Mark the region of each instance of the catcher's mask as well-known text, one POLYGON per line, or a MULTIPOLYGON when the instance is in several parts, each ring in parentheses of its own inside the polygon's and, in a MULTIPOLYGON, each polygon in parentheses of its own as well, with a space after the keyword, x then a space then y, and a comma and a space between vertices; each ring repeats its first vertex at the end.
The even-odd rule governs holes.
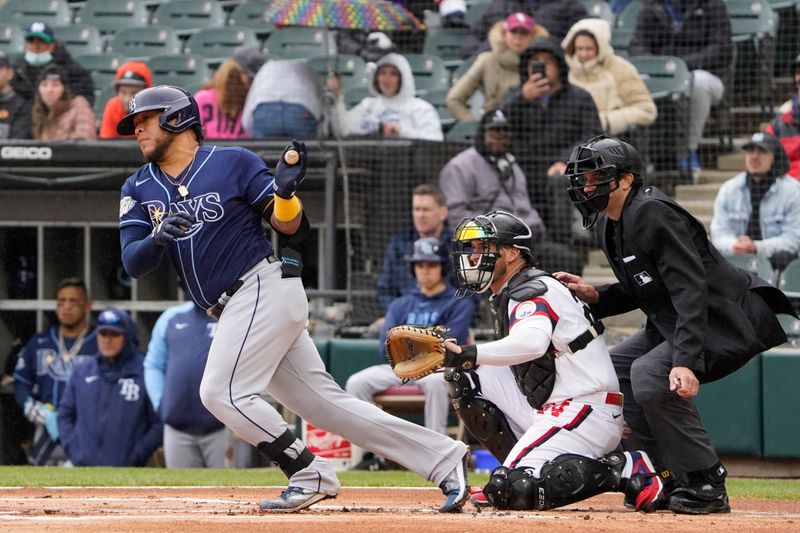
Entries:
POLYGON ((455 298, 462 298, 487 291, 493 279, 495 265, 500 253, 501 245, 512 246, 519 249, 528 262, 533 262, 530 246, 532 234, 530 229, 523 221, 513 214, 502 211, 494 211, 487 214, 463 219, 456 228, 453 235, 453 263, 456 269, 458 290, 455 298))
POLYGON ((608 205, 610 194, 619 187, 619 178, 623 175, 629 173, 633 174, 635 182, 640 180, 642 169, 641 157, 636 149, 626 142, 612 137, 600 136, 574 148, 567 163, 565 175, 569 180, 567 191, 573 204, 582 216, 584 230, 592 227, 598 216, 608 205))

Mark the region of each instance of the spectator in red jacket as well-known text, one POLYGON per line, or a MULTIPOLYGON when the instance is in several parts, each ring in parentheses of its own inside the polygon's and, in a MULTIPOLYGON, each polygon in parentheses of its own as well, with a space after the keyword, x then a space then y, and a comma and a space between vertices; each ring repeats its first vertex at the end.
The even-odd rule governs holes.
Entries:
POLYGON ((767 132, 773 135, 779 139, 790 161, 790 167, 788 174, 796 179, 800 179, 800 55, 798 55, 791 64, 792 74, 798 91, 792 97, 789 103, 791 107, 787 111, 775 118, 767 128, 767 132))
POLYGON ((102 118, 99 138, 114 138, 121 137, 116 130, 116 125, 119 121, 128 111, 128 105, 133 96, 142 90, 152 86, 152 74, 146 63, 135 61, 129 61, 120 66, 117 70, 113 83, 116 94, 106 102, 102 118))

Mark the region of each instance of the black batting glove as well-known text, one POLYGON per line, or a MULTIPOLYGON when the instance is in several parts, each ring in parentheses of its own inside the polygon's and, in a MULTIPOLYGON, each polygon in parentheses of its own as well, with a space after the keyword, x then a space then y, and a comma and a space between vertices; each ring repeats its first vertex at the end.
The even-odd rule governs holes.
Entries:
POLYGON ((460 368, 466 370, 471 370, 477 367, 477 345, 461 345, 462 353, 456 353, 447 349, 445 351, 445 355, 442 367, 453 368, 460 368))
POLYGON ((274 178, 274 193, 278 196, 285 199, 290 199, 295 193, 298 186, 305 178, 307 163, 307 152, 305 144, 301 141, 293 140, 291 144, 286 146, 275 169, 274 178), (294 164, 290 164, 285 161, 286 153, 291 150, 298 151, 299 157, 299 161, 294 164))
POLYGON ((158 245, 162 246, 187 235, 193 224, 197 222, 196 217, 192 214, 181 212, 170 215, 163 219, 154 229, 151 235, 154 242, 158 245))

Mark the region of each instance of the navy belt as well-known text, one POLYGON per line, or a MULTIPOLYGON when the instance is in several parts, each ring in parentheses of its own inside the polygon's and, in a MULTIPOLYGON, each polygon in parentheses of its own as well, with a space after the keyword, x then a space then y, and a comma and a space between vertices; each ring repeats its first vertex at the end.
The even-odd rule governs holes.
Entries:
MULTIPOLYGON (((218 320, 231 297, 240 289, 244 282, 243 279, 238 279, 219 297, 218 302, 207 310, 207 315, 218 320)), ((274 255, 270 255, 265 258, 270 263, 282 262, 274 255)))

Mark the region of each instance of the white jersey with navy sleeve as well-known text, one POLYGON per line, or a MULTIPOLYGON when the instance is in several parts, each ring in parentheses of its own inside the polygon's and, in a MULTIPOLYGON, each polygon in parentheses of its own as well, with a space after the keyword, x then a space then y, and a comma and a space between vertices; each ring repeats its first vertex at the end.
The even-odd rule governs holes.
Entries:
POLYGON ((176 187, 153 162, 145 165, 125 182, 121 189, 120 212, 120 227, 124 243, 126 230, 139 227, 151 230, 168 214, 180 211, 194 214, 197 221, 186 236, 168 244, 165 248, 186 292, 200 307, 207 309, 216 303, 219 296, 247 271, 273 252, 272 247, 266 237, 262 222, 261 208, 271 198, 273 190, 273 178, 269 169, 259 157, 245 148, 235 147, 202 146, 198 149, 193 165, 182 184, 188 189, 188 196, 181 198, 176 187))

